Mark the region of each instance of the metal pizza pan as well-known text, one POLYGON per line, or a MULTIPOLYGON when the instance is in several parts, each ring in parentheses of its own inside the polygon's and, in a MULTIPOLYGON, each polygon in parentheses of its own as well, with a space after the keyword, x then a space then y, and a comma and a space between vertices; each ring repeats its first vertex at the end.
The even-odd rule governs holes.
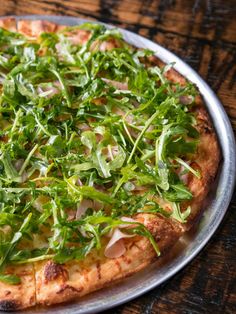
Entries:
MULTIPOLYGON (((149 267, 133 276, 107 288, 101 290, 79 299, 77 301, 46 308, 38 307, 25 311, 25 313, 32 314, 81 314, 98 313, 129 301, 149 291, 165 282, 188 264, 203 248, 209 241, 216 231, 226 212, 233 194, 235 181, 236 165, 236 154, 234 134, 228 117, 221 103, 215 94, 206 82, 187 64, 177 56, 160 45, 127 30, 119 29, 123 35, 125 40, 134 46, 141 48, 146 48, 154 51, 157 57, 166 63, 174 63, 174 68, 181 74, 197 86, 203 98, 215 128, 221 148, 222 160, 216 181, 212 187, 211 194, 208 201, 207 207, 200 221, 193 230, 183 236, 179 242, 170 253, 149 267)), ((38 20, 47 20, 64 25, 77 25, 85 22, 100 23, 79 18, 64 16, 34 15, 28 15, 26 16, 15 16, 17 20, 23 19, 38 20)), ((109 28, 114 27, 109 25, 102 23, 109 28)))

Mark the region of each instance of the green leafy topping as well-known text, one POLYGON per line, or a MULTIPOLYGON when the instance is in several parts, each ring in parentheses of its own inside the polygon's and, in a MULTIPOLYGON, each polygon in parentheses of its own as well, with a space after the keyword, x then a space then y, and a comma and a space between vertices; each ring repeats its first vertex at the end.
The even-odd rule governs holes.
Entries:
POLYGON ((17 285, 21 283, 21 279, 18 276, 14 275, 6 275, 0 274, 0 281, 1 281, 5 283, 13 285, 17 285))
MULTIPOLYGON (((0 274, 0 281, 17 285, 21 282, 17 276, 4 273, 6 265, 13 263, 22 264, 52 258, 60 264, 73 259, 82 260, 93 250, 102 250, 105 237, 112 229, 124 223, 121 218, 139 213, 159 214, 186 223, 191 210, 190 206, 182 213, 181 203, 192 199, 192 194, 181 178, 182 174, 191 173, 199 179, 201 174, 191 166, 198 142, 195 117, 191 110, 197 92, 191 83, 182 86, 167 79, 165 74, 172 65, 161 68, 151 63, 152 51, 135 49, 123 41, 122 36, 116 29, 107 29, 102 25, 87 23, 79 26, 68 27, 54 34, 45 32, 36 40, 30 40, 19 34, 0 29, 0 274), (171 212, 157 200, 162 200, 172 207, 171 212)), ((144 225, 137 223, 131 228, 127 228, 127 232, 147 236, 158 256, 160 252, 152 235, 144 225)))
POLYGON ((179 203, 173 203, 173 210, 172 217, 178 221, 182 223, 186 223, 186 220, 188 216, 189 216, 191 212, 191 208, 188 206, 186 210, 183 212, 182 213, 180 207, 179 203))

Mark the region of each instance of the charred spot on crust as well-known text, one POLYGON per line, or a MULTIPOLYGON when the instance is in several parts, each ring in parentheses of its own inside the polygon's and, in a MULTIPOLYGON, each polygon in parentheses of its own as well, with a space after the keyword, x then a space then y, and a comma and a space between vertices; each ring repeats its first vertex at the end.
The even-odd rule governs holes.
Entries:
POLYGON ((98 280, 102 279, 101 278, 101 266, 99 261, 96 263, 97 275, 98 280))
POLYGON ((161 248, 167 248, 173 244, 174 244, 181 234, 181 231, 179 227, 175 226, 172 222, 167 220, 167 219, 160 217, 156 217, 156 219, 152 219, 146 226, 153 236, 155 240, 158 244, 161 250, 163 249, 161 248))
POLYGON ((4 301, 0 301, 0 310, 5 311, 13 311, 19 309, 20 305, 19 303, 14 300, 2 300, 4 301))
POLYGON ((45 265, 44 274, 46 281, 51 281, 56 279, 60 277, 65 281, 68 280, 68 273, 67 271, 63 266, 53 262, 54 261, 50 261, 45 265))
POLYGON ((197 125, 196 127, 199 132, 203 134, 208 134, 213 133, 213 128, 211 124, 210 120, 206 111, 203 107, 195 107, 193 111, 196 115, 197 119, 197 125))
POLYGON ((209 134, 213 133, 213 131, 212 127, 208 121, 204 120, 198 120, 200 121, 198 125, 198 129, 200 133, 205 134, 209 134))

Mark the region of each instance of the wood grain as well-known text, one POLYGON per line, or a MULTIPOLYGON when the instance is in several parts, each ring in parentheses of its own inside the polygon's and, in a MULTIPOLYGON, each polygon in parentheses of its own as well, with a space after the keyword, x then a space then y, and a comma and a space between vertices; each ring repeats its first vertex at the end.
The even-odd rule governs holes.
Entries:
MULTIPOLYGON (((154 40, 175 53, 196 69, 215 91, 221 100, 229 116, 235 132, 236 130, 236 5, 235 0, 132 0, 51 0, 34 1, 30 0, 1 0, 0 15, 50 14, 59 15, 66 15, 96 19, 131 30, 154 40)), ((133 301, 104 313, 108 314, 126 314, 130 313, 137 314, 172 314, 179 313, 183 314, 222 313, 236 313, 236 197, 234 196, 225 219, 215 235, 204 250, 187 267, 166 283, 141 297, 133 301)))

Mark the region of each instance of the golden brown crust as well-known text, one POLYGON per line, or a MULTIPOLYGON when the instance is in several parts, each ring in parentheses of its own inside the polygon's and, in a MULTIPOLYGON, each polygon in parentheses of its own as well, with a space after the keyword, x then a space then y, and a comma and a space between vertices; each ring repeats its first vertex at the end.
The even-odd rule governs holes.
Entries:
POLYGON ((28 37, 29 37, 37 38, 42 32, 55 32, 57 29, 57 24, 48 21, 42 20, 19 20, 17 23, 17 31, 22 34, 28 37))
POLYGON ((54 263, 53 261, 49 261, 48 263, 47 261, 44 271, 45 282, 49 282, 61 278, 59 277, 63 277, 65 281, 66 280, 68 279, 68 272, 59 264, 54 263))
MULTIPOLYGON (((103 252, 90 254, 85 261, 73 261, 60 266, 52 261, 46 261, 34 263, 34 270, 32 265, 12 267, 9 271, 15 273, 21 277, 22 283, 16 286, 8 285, 0 282, 0 310, 13 310, 26 308, 38 304, 49 305, 63 302, 74 299, 99 289, 133 274, 146 267, 154 260, 156 255, 148 239, 141 237, 131 238, 126 240, 126 253, 120 257, 115 259, 111 259, 105 258, 103 252)), ((185 230, 189 230, 201 213, 204 201, 209 191, 210 184, 215 177, 220 157, 219 147, 215 133, 208 115, 204 107, 201 97, 197 97, 194 111, 196 116, 197 123, 197 127, 200 133, 199 144, 197 153, 191 166, 201 171, 202 175, 201 180, 191 175, 188 176, 188 185, 194 197, 192 201, 184 205, 183 210, 187 205, 191 205, 192 210, 187 224, 180 224, 164 217, 144 214, 140 214, 135 218, 144 223, 154 237, 158 244, 162 253, 166 251, 176 243, 185 230)), ((62 27, 50 22, 40 20, 36 21, 22 20, 18 22, 16 27, 16 23, 14 18, 0 19, 0 26, 12 31, 16 31, 28 37, 35 38, 42 32, 53 32, 64 29, 62 27)), ((173 69, 171 69, 165 74, 168 79, 181 85, 186 84, 186 79, 173 69)), ((78 34, 70 34, 72 40, 79 43, 83 43, 88 40, 89 34, 85 31, 81 30, 78 34)), ((161 67, 164 63, 156 58, 150 60, 161 67)), ((110 41, 103 49, 110 49, 110 41)))
POLYGON ((16 19, 13 17, 8 17, 4 18, 1 18, 0 21, 0 27, 4 28, 5 29, 10 31, 15 32, 17 31, 16 24, 16 19))
MULTIPOLYGON (((192 110, 195 115, 197 124, 196 127, 199 132, 198 147, 192 163, 190 166, 196 170, 199 170, 201 177, 200 179, 190 173, 188 175, 188 179, 187 184, 194 197, 190 202, 183 204, 182 208, 184 211, 189 204, 191 207, 191 213, 186 224, 181 225, 185 231, 190 229, 201 215, 204 209, 203 206, 217 172, 220 159, 220 150, 216 135, 209 116, 206 110, 201 96, 197 95, 195 98, 195 105, 192 110)), ((168 80, 179 83, 182 86, 186 84, 187 80, 175 70, 172 67, 165 75, 168 80)), ((163 66, 163 62, 155 58, 156 62, 159 66, 163 66)))
MULTIPOLYGON (((126 240, 126 253, 120 257, 115 259, 109 259, 104 257, 103 252, 99 255, 95 255, 91 254, 84 262, 73 261, 62 265, 55 264, 52 260, 35 264, 36 276, 36 287, 37 303, 45 305, 49 305, 63 302, 77 298, 96 290, 100 289, 106 286, 133 274, 144 268, 154 260, 156 255, 148 239, 138 236, 136 240, 126 240)), ((145 224, 156 240, 162 252, 175 244, 183 232, 176 223, 168 219, 161 216, 157 216, 146 214, 139 214, 136 219, 145 224)))
POLYGON ((34 269, 32 263, 27 265, 19 266, 12 266, 7 268, 7 274, 12 274, 16 275, 21 278, 21 283, 17 285, 12 285, 4 283, 0 281, 0 310, 6 311, 10 311, 22 309, 30 307, 36 305, 35 290, 35 278, 34 269))
POLYGON ((220 159, 220 151, 215 132, 214 131, 208 115, 206 111, 203 107, 199 108, 195 109, 196 113, 197 123, 197 128, 200 134, 198 147, 194 162, 191 166, 200 172, 201 178, 199 179, 193 175, 189 175, 188 182, 188 186, 193 195, 193 199, 190 204, 191 206, 191 213, 189 217, 186 225, 184 227, 188 231, 199 217, 204 209, 203 206, 217 172, 218 167, 220 159))

